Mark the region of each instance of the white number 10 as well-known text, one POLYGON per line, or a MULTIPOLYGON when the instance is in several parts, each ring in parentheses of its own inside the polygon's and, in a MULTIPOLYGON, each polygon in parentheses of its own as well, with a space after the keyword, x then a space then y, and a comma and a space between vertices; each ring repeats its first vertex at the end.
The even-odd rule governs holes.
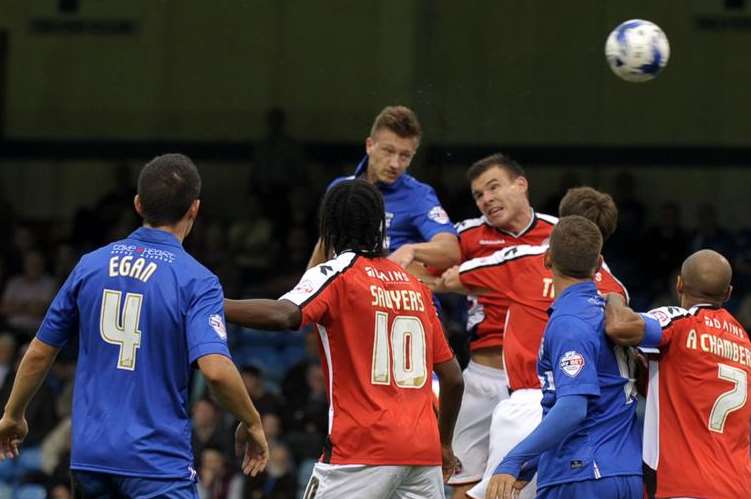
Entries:
POLYGON ((391 385, 391 351, 393 355, 393 372, 395 384, 401 388, 421 388, 425 385, 427 378, 427 369, 425 335, 424 327, 419 319, 413 316, 398 316, 394 318, 391 329, 391 337, 389 342, 388 327, 388 313, 378 311, 375 317, 375 328, 371 380, 371 384, 384 385, 391 385))
POLYGON ((117 369, 135 370, 136 352, 140 345, 141 333, 138 329, 143 298, 143 295, 135 293, 126 293, 125 302, 121 321, 121 301, 122 291, 104 289, 100 317, 100 333, 105 342, 119 346, 117 369))

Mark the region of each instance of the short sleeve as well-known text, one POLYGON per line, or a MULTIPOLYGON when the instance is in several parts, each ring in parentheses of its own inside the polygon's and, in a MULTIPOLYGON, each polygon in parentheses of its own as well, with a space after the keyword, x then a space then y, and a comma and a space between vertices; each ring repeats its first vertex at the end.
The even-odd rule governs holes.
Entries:
POLYGON ((314 323, 320 323, 324 322, 329 310, 336 309, 337 295, 334 284, 340 273, 326 264, 322 264, 308 270, 294 288, 279 298, 288 300, 299 306, 302 312, 302 325, 314 323))
POLYGON ((186 332, 190 364, 194 362, 200 357, 211 354, 218 354, 231 357, 227 345, 227 334, 225 325, 223 304, 224 300, 223 291, 219 282, 215 275, 205 279, 196 284, 186 315, 186 332))
POLYGON ((645 321, 645 335, 640 346, 643 350, 647 351, 662 350, 668 347, 674 336, 678 334, 681 327, 682 320, 690 316, 689 312, 681 307, 671 306, 656 308, 642 315, 645 321))
POLYGON ((429 241, 437 234, 441 233, 458 234, 447 213, 441 205, 433 189, 427 187, 420 201, 419 208, 415 214, 413 221, 415 226, 425 241, 429 241))
POLYGON ((552 319, 545 334, 548 339, 546 348, 551 361, 557 396, 580 395, 599 396, 600 392, 597 365, 599 353, 599 340, 592 334, 591 327, 579 318, 571 316, 560 316, 552 319))
POLYGON ((82 261, 80 261, 70 274, 54 298, 36 335, 37 339, 51 346, 60 348, 65 345, 69 338, 79 330, 79 316, 77 303, 80 286, 80 278, 82 261))

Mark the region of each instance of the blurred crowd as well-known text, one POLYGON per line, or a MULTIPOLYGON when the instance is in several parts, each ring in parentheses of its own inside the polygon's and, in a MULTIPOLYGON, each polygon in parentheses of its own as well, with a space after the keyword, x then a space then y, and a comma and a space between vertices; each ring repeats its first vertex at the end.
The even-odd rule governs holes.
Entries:
MULTIPOLYGON (((202 498, 294 499, 301 496, 314 462, 319 456, 327 432, 328 406, 315 335, 309 331, 267 332, 230 327, 229 345, 247 388, 261 414, 271 450, 270 466, 259 476, 251 479, 239 473, 233 449, 234 420, 219 410, 199 376, 194 379, 191 401, 194 450, 202 498)), ((301 276, 317 236, 317 203, 338 166, 311 166, 305 161, 302 147, 284 133, 283 115, 269 114, 269 137, 256 147, 243 213, 219 217, 203 213, 185 244, 188 251, 220 277, 226 297, 276 297, 291 288, 301 276)), ((23 349, 35 333, 54 294, 83 253, 129 234, 140 223, 132 207, 136 183, 128 167, 118 167, 118 186, 94 202, 82 205, 72 220, 29 220, 0 198, 0 263, 0 404, 5 405, 23 349)), ((629 289, 635 309, 677 303, 672 291, 678 267, 687 254, 701 248, 712 248, 729 257, 734 266, 734 296, 729 307, 747 327, 751 326, 751 230, 725 228, 713 205, 702 205, 694 217, 683 216, 681 205, 668 200, 652 214, 639 199, 635 176, 626 171, 620 175, 612 192, 619 209, 619 228, 608 243, 604 254, 611 268, 629 289)), ((72 383, 75 372, 76 344, 63 349, 46 384, 39 390, 28 412, 31 431, 19 459, 0 462, 0 497, 70 497, 68 477, 72 383)), ((463 165, 450 165, 417 171, 416 175, 435 186, 442 203, 455 222, 478 215, 464 179, 463 165)), ((443 296, 447 332, 462 362, 464 309, 462 298, 443 296)), ((558 202, 567 187, 579 184, 575 176, 563 174, 560 191, 536 206, 542 212, 556 215, 558 202)))

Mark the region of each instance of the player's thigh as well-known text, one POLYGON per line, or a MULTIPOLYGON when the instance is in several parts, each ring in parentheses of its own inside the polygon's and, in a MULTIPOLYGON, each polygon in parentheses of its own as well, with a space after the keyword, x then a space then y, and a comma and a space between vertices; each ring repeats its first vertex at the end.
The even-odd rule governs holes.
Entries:
POLYGON ((112 474, 85 471, 75 470, 71 470, 71 480, 72 494, 75 499, 119 499, 123 497, 120 493, 118 486, 112 474))
POLYGON ((642 499, 643 495, 642 476, 618 476, 604 478, 596 480, 590 480, 568 483, 547 487, 538 491, 537 499, 565 499, 592 498, 625 499, 642 499))
POLYGON ((490 368, 471 362, 463 374, 465 388, 460 411, 457 418, 452 445, 453 451, 461 463, 461 470, 449 479, 449 484, 456 485, 478 482, 481 478, 488 459, 489 436, 493 411, 498 402, 507 398, 506 378, 503 370, 490 368))
MULTIPOLYGON (((481 481, 466 493, 469 497, 478 498, 484 498, 488 484, 497 466, 508 453, 512 449, 532 432, 539 424, 542 419, 542 409, 540 403, 542 395, 541 390, 520 390, 513 393, 509 398, 498 403, 493 412, 490 430, 488 460, 481 481)), ((535 497, 536 487, 536 480, 532 480, 523 490, 520 496, 523 499, 535 497)))
POLYGON ((412 466, 408 471, 405 477, 398 486, 391 497, 394 499, 420 499, 431 498, 441 499, 445 498, 441 467, 437 466, 412 466))
POLYGON ((123 477, 119 479, 119 488, 124 497, 149 499, 153 498, 176 499, 198 499, 197 487, 194 480, 184 479, 162 479, 131 477, 123 477))
POLYGON ((316 463, 302 499, 387 499, 391 497, 401 481, 406 477, 409 467, 397 466, 336 465, 321 463, 316 463))

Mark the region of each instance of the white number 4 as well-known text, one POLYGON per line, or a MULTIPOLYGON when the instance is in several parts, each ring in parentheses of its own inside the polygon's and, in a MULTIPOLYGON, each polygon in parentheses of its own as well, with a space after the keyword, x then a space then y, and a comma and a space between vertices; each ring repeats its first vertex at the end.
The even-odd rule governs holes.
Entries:
POLYGON ((718 366, 718 378, 734 383, 734 387, 729 391, 723 393, 716 399, 709 417, 709 422, 708 426, 711 431, 722 433, 729 413, 737 410, 744 406, 747 400, 748 393, 747 390, 747 376, 744 370, 720 363, 718 366))
POLYGON ((401 388, 411 388, 418 389, 424 386, 427 379, 427 369, 425 335, 424 327, 418 317, 408 316, 399 316, 395 317, 392 325, 390 342, 391 348, 389 348, 388 323, 388 314, 384 312, 376 312, 371 380, 371 384, 384 385, 391 385, 390 350, 393 354, 393 371, 395 384, 401 388))
POLYGON ((104 289, 100 317, 100 333, 105 342, 119 346, 117 369, 135 370, 136 356, 136 350, 140 347, 141 333, 138 329, 143 298, 143 295, 135 293, 126 293, 125 302, 121 321, 121 301, 122 291, 104 289))

